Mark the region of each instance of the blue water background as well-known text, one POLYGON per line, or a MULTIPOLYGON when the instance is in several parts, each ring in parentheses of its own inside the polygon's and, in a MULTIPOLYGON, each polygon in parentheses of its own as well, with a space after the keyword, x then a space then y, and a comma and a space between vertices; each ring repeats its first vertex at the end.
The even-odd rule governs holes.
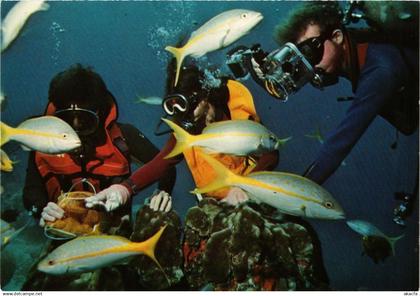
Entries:
MULTIPOLYGON (((251 33, 238 41, 235 45, 260 43, 267 51, 277 47, 272 37, 274 27, 298 2, 49 2, 50 9, 33 14, 12 46, 1 56, 1 88, 8 98, 2 107, 1 120, 14 127, 29 116, 42 114, 46 105, 49 82, 54 75, 75 63, 92 66, 102 77, 119 102, 119 121, 134 124, 158 147, 162 147, 168 136, 157 137, 152 133, 162 113, 160 107, 134 104, 136 96, 162 96, 164 92, 166 65, 170 55, 164 51, 164 46, 175 44, 181 35, 187 36, 204 22, 219 13, 229 9, 242 8, 261 11, 265 18, 251 33)), ((396 244, 396 255, 379 264, 374 264, 370 258, 363 256, 360 236, 348 228, 344 221, 310 221, 318 233, 322 248, 324 261, 331 283, 331 288, 337 290, 418 290, 418 206, 404 230, 392 223, 392 210, 396 204, 393 198, 394 191, 411 191, 416 177, 418 144, 418 133, 410 137, 400 136, 396 151, 389 148, 395 140, 395 129, 381 118, 377 118, 369 128, 340 168, 324 185, 342 205, 349 219, 362 219, 370 221, 387 234, 394 236, 404 232, 406 236, 396 244)), ((254 95, 257 110, 265 125, 280 137, 293 137, 281 151, 281 158, 277 170, 301 174, 315 157, 320 145, 316 140, 306 137, 319 127, 325 135, 339 123, 350 103, 338 103, 335 97, 352 95, 349 81, 342 80, 338 85, 319 91, 309 85, 284 104, 270 97, 249 79, 246 84, 254 95)), ((14 276, 3 290, 19 290, 30 264, 35 260, 44 240, 38 226, 32 225, 2 251, 2 260, 15 261, 14 276)), ((1 200, 2 210, 14 208, 23 211, 21 192, 24 183, 27 155, 16 143, 7 143, 4 148, 12 159, 19 160, 13 173, 1 175, 4 189, 1 200)), ((195 203, 195 197, 188 192, 195 187, 183 161, 177 168, 177 179, 174 193, 174 208, 182 217, 195 203)), ((199 63, 216 65, 227 71, 223 65, 225 54, 232 47, 208 54, 199 63)), ((135 196, 134 202, 136 210, 156 185, 135 196)), ((1 1, 1 13, 2 19, 15 2, 1 1)))

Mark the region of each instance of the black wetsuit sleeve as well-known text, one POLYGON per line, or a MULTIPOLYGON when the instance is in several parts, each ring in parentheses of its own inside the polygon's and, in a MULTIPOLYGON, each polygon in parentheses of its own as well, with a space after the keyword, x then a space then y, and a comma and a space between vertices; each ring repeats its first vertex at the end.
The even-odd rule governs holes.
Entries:
POLYGON ((37 168, 35 162, 35 152, 30 152, 29 154, 27 167, 26 171, 25 184, 23 190, 23 203, 25 208, 33 213, 34 217, 39 218, 42 212, 43 208, 47 205, 48 201, 48 194, 45 185, 44 181, 37 168))
MULTIPOLYGON (((139 162, 144 164, 150 161, 159 153, 159 149, 146 137, 135 127, 129 124, 119 124, 128 146, 130 155, 134 161, 139 162)), ((159 180, 158 187, 161 190, 171 193, 175 183, 176 179, 176 168, 171 166, 159 180)))

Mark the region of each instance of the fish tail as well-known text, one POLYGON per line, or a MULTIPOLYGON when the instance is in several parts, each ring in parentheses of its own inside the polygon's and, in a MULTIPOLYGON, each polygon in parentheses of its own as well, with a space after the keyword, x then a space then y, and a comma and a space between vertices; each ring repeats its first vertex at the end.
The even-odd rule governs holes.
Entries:
POLYGON ((175 156, 181 153, 187 148, 188 148, 193 141, 194 137, 194 136, 190 134, 173 122, 167 119, 163 118, 162 119, 174 132, 174 133, 176 140, 176 144, 172 151, 167 155, 163 158, 167 159, 175 156))
POLYGON ((166 46, 165 49, 166 50, 169 52, 173 54, 176 59, 177 66, 176 67, 176 73, 174 85, 175 87, 177 84, 181 68, 182 63, 185 56, 184 55, 184 50, 181 48, 177 48, 170 46, 166 46))
POLYGON ((51 6, 47 3, 43 3, 40 8, 41 11, 45 11, 49 9, 50 7, 51 6))
POLYGON ((155 233, 152 237, 145 241, 140 243, 135 243, 138 247, 138 251, 146 255, 154 261, 157 265, 164 275, 170 285, 170 281, 162 267, 158 261, 155 256, 155 249, 158 242, 160 238, 167 226, 167 225, 162 226, 159 231, 155 233))
POLYGON ((402 234, 402 235, 395 237, 389 237, 388 240, 389 241, 391 246, 392 254, 395 255, 395 246, 396 242, 405 236, 405 234, 402 234))
POLYGON ((194 194, 198 194, 206 193, 230 186, 235 185, 242 182, 241 179, 242 177, 237 175, 232 172, 221 163, 209 155, 203 153, 199 153, 205 160, 213 169, 216 173, 216 178, 209 184, 201 188, 197 188, 191 192, 194 194))
POLYGON ((11 136, 13 133, 13 128, 2 122, 0 122, 0 137, 1 141, 0 146, 1 146, 9 141, 11 136))
POLYGON ((284 146, 286 143, 287 142, 291 139, 292 139, 292 137, 288 137, 283 139, 278 139, 277 144, 276 142, 274 149, 275 147, 275 151, 276 150, 284 146))

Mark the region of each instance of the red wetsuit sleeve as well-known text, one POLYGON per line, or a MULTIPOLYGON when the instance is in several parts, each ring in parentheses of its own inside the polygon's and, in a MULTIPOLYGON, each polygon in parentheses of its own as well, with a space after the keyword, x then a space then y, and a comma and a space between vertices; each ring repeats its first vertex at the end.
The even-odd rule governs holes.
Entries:
POLYGON ((275 150, 264 154, 258 159, 256 167, 252 170, 253 172, 262 171, 271 171, 275 169, 278 164, 279 160, 279 154, 278 150, 275 150))
POLYGON ((182 157, 175 157, 167 159, 163 158, 172 150, 176 143, 176 140, 172 135, 162 150, 150 161, 135 171, 128 179, 120 184, 123 185, 130 191, 131 195, 137 194, 141 190, 159 179, 166 174, 168 170, 182 160, 182 157))

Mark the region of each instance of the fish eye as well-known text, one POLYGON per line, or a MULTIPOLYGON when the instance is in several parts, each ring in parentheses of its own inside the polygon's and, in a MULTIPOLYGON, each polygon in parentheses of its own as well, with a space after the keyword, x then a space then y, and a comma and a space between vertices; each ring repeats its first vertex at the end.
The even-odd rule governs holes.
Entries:
POLYGON ((247 13, 243 13, 241 16, 242 20, 243 19, 247 18, 248 14, 247 13))
POLYGON ((53 265, 54 264, 54 260, 49 260, 48 263, 48 265, 53 265))
POLYGON ((62 135, 63 139, 67 139, 68 138, 68 134, 64 134, 62 135))
POLYGON ((328 201, 324 203, 324 206, 328 209, 329 209, 333 208, 333 203, 329 201, 328 201))

